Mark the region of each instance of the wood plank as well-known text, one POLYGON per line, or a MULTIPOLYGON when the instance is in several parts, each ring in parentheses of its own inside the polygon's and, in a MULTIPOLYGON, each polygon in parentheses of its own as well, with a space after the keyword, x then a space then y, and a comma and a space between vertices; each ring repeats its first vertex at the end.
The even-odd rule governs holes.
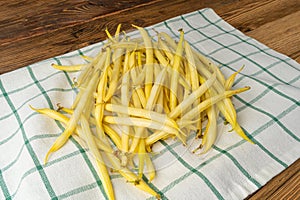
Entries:
POLYGON ((246 200, 251 200, 262 199, 260 200, 269 199, 299 199, 300 189, 300 159, 296 160, 291 166, 282 172, 272 179, 263 187, 255 193, 246 198, 246 200), (298 198, 293 198, 293 197, 297 197, 298 198))
POLYGON ((259 27, 254 30, 247 33, 249 36, 254 38, 275 50, 290 56, 299 62, 300 60, 300 39, 299 35, 300 31, 300 26, 299 22, 300 18, 300 11, 291 14, 284 17, 271 22, 265 24, 259 27))
MULTIPOLYGON (((33 1, 17 0, 13 1, 0 1, 0 11, 0 74, 51 57, 72 51, 105 39, 103 31, 107 27, 111 30, 115 28, 117 24, 122 23, 125 30, 131 29, 131 23, 143 26, 148 26, 179 15, 206 7, 211 7, 225 20, 243 32, 276 50, 293 58, 300 62, 299 41, 299 20, 300 0, 229 0, 223 1, 199 0, 176 0, 172 1, 164 0, 131 0, 127 1, 119 0, 110 1, 106 0, 99 1, 95 0, 64 0, 58 1, 50 0, 46 2, 37 0, 33 1)), ((273 179, 257 192, 249 198, 254 199, 274 198, 283 197, 299 199, 299 160, 273 179)))
MULTIPOLYGON (((0 58, 0 73, 4 73, 35 62, 58 55, 78 49, 105 39, 104 30, 107 27, 111 29, 116 27, 118 23, 123 23, 123 27, 126 31, 131 28, 130 24, 135 24, 144 26, 148 26, 172 17, 206 7, 211 7, 222 13, 239 8, 253 2, 249 0, 237 1, 239 0, 215 1, 205 0, 201 1, 193 0, 186 1, 180 0, 169 1, 163 0, 156 0, 132 5, 131 7, 123 8, 106 8, 108 6, 101 4, 90 7, 81 5, 79 1, 75 1, 74 5, 69 5, 70 1, 64 1, 69 3, 68 5, 60 4, 60 9, 64 12, 57 12, 55 9, 50 12, 43 12, 47 6, 52 5, 42 5, 39 7, 28 7, 29 10, 37 10, 28 14, 41 16, 36 19, 32 16, 25 19, 32 19, 26 23, 22 21, 22 16, 10 21, 17 21, 9 29, 5 29, 6 34, 0 38, 0 51, 2 55, 0 58), (31 23, 35 24, 27 32, 18 26, 22 27, 31 23), (52 18, 57 19, 51 22, 57 24, 52 26, 47 22, 48 18, 52 18), (90 12, 94 13, 87 16, 83 14, 83 10, 77 7, 85 8, 84 13, 90 12), (77 10, 69 14, 64 13, 69 10, 77 10), (95 13, 98 8, 103 11, 95 13), (79 14, 82 18, 75 17, 79 14), (104 6, 109 12, 105 12, 104 6)), ((4 11, 2 15, 12 12, 14 14, 7 14, 11 16, 16 13, 12 11, 12 5, 20 13, 24 12, 23 3, 26 2, 21 0, 22 4, 10 5, 9 8, 1 9, 4 11)), ((4 19, 1 30, 5 27, 5 23, 9 25, 9 18, 4 19)), ((121 1, 114 1, 117 4, 121 1)), ((59 7, 58 4, 52 7, 59 7)))
POLYGON ((150 0, 136 0, 122 1, 118 0, 113 3, 109 0, 96 1, 96 0, 89 1, 83 0, 67 0, 57 1, 53 0, 43 1, 33 1, 20 0, 16 1, 3 2, 0 5, 2 12, 0 12, 0 24, 1 36, 0 40, 2 45, 9 42, 15 42, 15 40, 24 39, 36 35, 46 34, 48 31, 55 30, 71 26, 80 23, 87 23, 95 18, 122 10, 137 6, 144 5, 150 2, 150 0))
MULTIPOLYGON (((257 1, 244 0, 240 1, 234 0, 220 1, 214 2, 206 0, 200 2, 195 0, 183 1, 178 0, 172 1, 159 0, 151 1, 141 0, 137 2, 131 1, 127 4, 122 1, 116 1, 113 4, 107 1, 98 4, 93 1, 84 1, 78 0, 74 1, 66 0, 58 2, 51 0, 46 4, 42 4, 38 1, 30 4, 26 1, 17 1, 17 4, 13 2, 0 5, 4 8, 0 18, 1 19, 0 28, 1 32, 0 41, 0 51, 2 55, 0 58, 0 74, 51 57, 72 51, 99 41, 105 39, 104 30, 107 26, 110 29, 115 28, 118 23, 123 23, 124 30, 131 29, 130 24, 132 23, 144 26, 148 26, 172 17, 206 7, 212 7, 222 17, 233 25, 239 28, 244 32, 260 25, 272 19, 279 18, 286 14, 286 8, 297 8, 295 0, 289 1, 288 5, 284 6, 281 0, 273 1, 257 1), (255 13, 265 13, 259 18, 264 20, 254 20, 255 13), (278 12, 272 8, 278 8, 280 5, 285 12, 278 12), (264 16, 270 14, 270 18, 264 16), (269 8, 270 12, 266 12, 269 8)), ((289 52, 281 51, 295 59, 298 57, 297 51, 290 55, 289 52)))
MULTIPOLYGON (((113 1, 105 0, 100 1, 92 0, 64 0, 60 1, 50 0, 46 2, 44 1, 34 1, 16 0, 18 1, 6 2, 0 2, 1 11, 0 16, 1 44, 8 42, 12 42, 16 39, 20 39, 29 37, 32 35, 39 35, 49 31, 71 26, 80 23, 89 23, 94 20, 116 14, 120 11, 123 11, 128 9, 132 10, 137 7, 143 7, 144 13, 150 13, 158 11, 159 15, 155 15, 163 20, 163 16, 167 18, 181 14, 185 12, 189 12, 200 7, 202 8, 206 5, 210 5, 218 7, 218 5, 226 6, 227 4, 231 4, 236 1, 227 1, 220 3, 208 3, 211 1, 204 1, 200 2, 194 1, 177 1, 169 2, 158 0, 152 1, 148 0, 128 1, 117 0, 113 1), (186 5, 180 9, 172 10, 172 12, 161 12, 160 10, 164 8, 171 10, 172 7, 179 7, 182 5, 186 5), (157 10, 148 9, 148 4, 157 5, 157 10)), ((150 20, 153 20, 154 15, 152 15, 150 20)), ((141 16, 137 16, 136 19, 141 18, 141 16)), ((130 20, 127 16, 125 19, 130 20)))
POLYGON ((300 198, 300 187, 299 183, 300 179, 300 173, 299 168, 297 172, 297 173, 291 177, 288 181, 274 192, 270 197, 270 199, 276 199, 274 198, 283 199, 287 199, 291 200, 298 199, 300 198), (289 191, 290 192, 285 192, 285 191, 289 191))
POLYGON ((256 2, 254 1, 251 3, 241 7, 237 9, 231 10, 223 15, 221 15, 226 21, 238 29, 245 33, 255 29, 265 24, 276 20, 284 17, 300 10, 300 0, 268 0, 266 1, 260 1, 256 2))

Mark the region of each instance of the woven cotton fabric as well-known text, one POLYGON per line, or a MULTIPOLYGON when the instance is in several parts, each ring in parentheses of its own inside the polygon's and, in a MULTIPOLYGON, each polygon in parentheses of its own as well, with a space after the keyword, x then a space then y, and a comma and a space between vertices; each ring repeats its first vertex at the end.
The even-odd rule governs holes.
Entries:
MULTIPOLYGON (((299 138, 300 134, 300 65, 290 58, 275 51, 242 33, 224 21, 212 9, 205 9, 173 18, 147 28, 149 34, 155 36, 155 30, 167 32, 178 41, 179 37, 178 29, 182 28, 185 32, 185 38, 191 46, 210 58, 213 62, 219 65, 226 78, 244 65, 244 69, 237 77, 233 88, 251 86, 251 90, 233 97, 233 102, 237 110, 238 121, 248 136, 254 141, 255 145, 243 140, 233 132, 228 132, 232 127, 223 124, 221 117, 218 126, 220 136, 210 152, 204 156, 192 154, 192 146, 201 143, 190 136, 187 148, 175 140, 160 141, 153 147, 159 154, 153 154, 153 161, 157 171, 157 176, 149 185, 160 194, 163 199, 242 199, 260 188, 267 182, 298 159, 300 154, 299 138)), ((92 158, 88 150, 71 138, 63 148, 52 154, 48 163, 44 166, 43 161, 45 155, 57 137, 64 129, 60 123, 39 114, 30 109, 29 105, 39 108, 56 108, 57 103, 70 108, 77 92, 72 86, 72 80, 78 73, 67 73, 53 69, 50 63, 65 64, 63 65, 84 63, 80 55, 94 56, 100 50, 103 42, 76 51, 40 62, 0 76, 0 199, 44 200, 49 199, 87 199, 91 200, 107 198, 92 158)), ((155 199, 126 182, 120 175, 112 173, 111 177, 117 199, 155 199)), ((139 35, 137 31, 128 34, 139 35)))

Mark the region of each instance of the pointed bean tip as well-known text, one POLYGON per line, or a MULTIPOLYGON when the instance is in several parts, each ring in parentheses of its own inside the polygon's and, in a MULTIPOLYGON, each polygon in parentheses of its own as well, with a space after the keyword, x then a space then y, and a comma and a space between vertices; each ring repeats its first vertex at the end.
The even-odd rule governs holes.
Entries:
POLYGON ((29 104, 30 109, 31 109, 37 112, 38 109, 35 108, 29 104))
POLYGON ((247 136, 245 137, 247 138, 243 138, 251 144, 256 144, 254 141, 247 136))
POLYGON ((159 194, 158 194, 155 196, 157 200, 160 200, 161 199, 161 195, 159 194))
POLYGON ((50 150, 46 155, 44 159, 44 164, 45 166, 48 162, 48 157, 49 159, 50 150))
POLYGON ((134 24, 131 24, 131 26, 138 29, 142 27, 140 27, 134 24))

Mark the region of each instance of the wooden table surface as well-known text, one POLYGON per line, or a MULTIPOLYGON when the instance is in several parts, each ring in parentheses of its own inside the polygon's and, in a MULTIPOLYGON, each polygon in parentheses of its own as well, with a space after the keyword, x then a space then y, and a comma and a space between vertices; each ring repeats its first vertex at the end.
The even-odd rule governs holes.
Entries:
MULTIPOLYGON (((148 26, 179 15, 208 7, 213 8, 218 15, 245 34, 254 38, 277 51, 286 55, 300 62, 300 0, 225 0, 221 1, 205 0, 128 0, 63 0, 57 1, 51 0, 45 1, 15 0, 13 1, 0 1, 0 74, 55 56, 63 54, 100 41, 105 39, 104 31, 107 26, 109 30, 114 30, 117 24, 121 23, 124 30, 131 30, 131 24, 142 26, 148 26)), ((274 178, 258 191, 251 195, 246 199, 299 199, 300 187, 300 159, 274 178)))

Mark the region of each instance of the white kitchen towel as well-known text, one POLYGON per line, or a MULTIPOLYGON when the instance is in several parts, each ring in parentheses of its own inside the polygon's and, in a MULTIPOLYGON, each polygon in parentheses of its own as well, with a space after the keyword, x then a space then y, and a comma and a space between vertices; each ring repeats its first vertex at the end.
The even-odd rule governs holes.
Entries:
MULTIPOLYGON (((219 65, 221 70, 227 77, 244 65, 244 69, 237 77, 234 87, 252 86, 250 90, 232 98, 236 108, 239 123, 256 144, 251 144, 243 140, 233 132, 229 132, 231 126, 225 125, 220 119, 219 128, 221 136, 210 152, 205 156, 198 156, 191 153, 191 149, 184 147, 178 142, 170 140, 160 142, 154 147, 161 152, 153 157, 153 162, 157 169, 157 176, 149 185, 160 194, 163 199, 228 199, 232 200, 244 198, 261 187, 272 178, 290 165, 299 158, 300 150, 299 140, 300 134, 300 68, 299 64, 290 58, 275 51, 242 33, 224 21, 212 9, 205 9, 173 18, 147 28, 150 35, 155 35, 154 30, 167 32, 178 40, 178 29, 182 28, 185 32, 185 37, 193 47, 207 56, 214 62, 219 65)), ((77 92, 72 87, 72 80, 77 74, 58 71, 51 67, 51 63, 66 64, 76 64, 84 62, 80 54, 91 56, 95 55, 104 43, 99 43, 70 53, 33 64, 20 69, 0 76, 0 199, 36 200, 55 199, 106 199, 105 194, 94 164, 87 149, 80 146, 72 137, 63 148, 52 154, 47 165, 43 165, 44 156, 57 137, 63 130, 63 126, 58 122, 30 110, 29 105, 39 108, 47 107, 56 109, 56 104, 60 103, 67 107, 71 105, 77 92)), ((117 174, 111 174, 112 181, 115 191, 116 199, 153 199, 155 198, 137 189, 117 174)), ((136 30, 129 35, 137 35, 136 30)), ((192 136, 188 142, 193 142, 192 136)))

